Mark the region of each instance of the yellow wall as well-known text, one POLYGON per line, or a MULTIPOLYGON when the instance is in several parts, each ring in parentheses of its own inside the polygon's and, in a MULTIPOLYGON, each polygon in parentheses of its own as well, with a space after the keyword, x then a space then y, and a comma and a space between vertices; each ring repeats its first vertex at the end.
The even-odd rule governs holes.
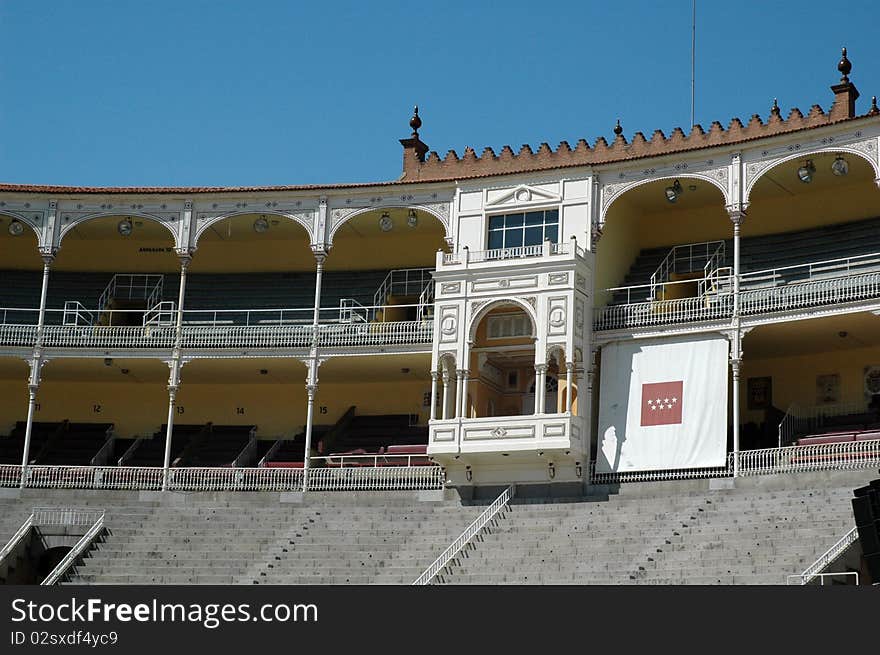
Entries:
POLYGON ((316 263, 307 238, 291 239, 278 239, 267 235, 265 239, 254 239, 238 241, 201 241, 194 255, 190 270, 195 273, 289 272, 315 271, 316 263))
POLYGON ((744 343, 744 355, 741 394, 741 410, 742 422, 762 422, 763 410, 748 410, 748 378, 772 376, 772 404, 784 412, 793 401, 804 407, 816 405, 816 376, 836 373, 840 375, 840 402, 867 402, 863 392, 864 366, 880 365, 880 348, 867 348, 780 358, 751 359, 748 355, 748 337, 744 343))
MULTIPOLYGON (((176 403, 184 411, 175 415, 175 421, 184 424, 202 424, 210 421, 216 424, 258 425, 258 437, 294 436, 305 425, 307 402, 304 384, 235 384, 232 379, 226 384, 186 384, 184 367, 184 379, 176 403)), ((118 436, 152 435, 166 421, 168 397, 165 385, 158 383, 112 383, 43 381, 38 394, 40 409, 35 416, 37 421, 113 422, 118 436), (94 405, 100 405, 101 412, 94 411, 94 405)), ((395 383, 320 384, 315 403, 315 424, 332 424, 352 405, 356 405, 358 414, 420 414, 423 422, 427 422, 429 408, 422 407, 423 394, 430 391, 430 382, 416 381, 395 383)), ((0 431, 6 432, 16 421, 25 420, 27 411, 27 385, 24 377, 20 380, 0 379, 0 431)))
POLYGON ((15 237, 10 236, 7 231, 8 222, 4 216, 0 226, 0 269, 17 270, 42 270, 43 265, 37 249, 37 239, 35 233, 28 228, 21 236, 15 237))
POLYGON ((788 196, 754 200, 749 206, 748 215, 742 229, 743 236, 747 236, 801 230, 834 223, 860 220, 880 216, 880 194, 874 186, 861 184, 843 186, 822 192, 804 193, 788 196))
POLYGON ((151 273, 169 273, 179 271, 178 259, 173 250, 173 242, 170 238, 161 240, 133 240, 121 238, 107 239, 78 239, 69 234, 63 241, 52 270, 93 272, 102 271, 126 273, 130 272, 151 273))
MULTIPOLYGON (((595 279, 595 288, 599 290, 619 286, 635 259, 639 251, 638 238, 637 232, 634 228, 635 220, 635 214, 633 210, 625 205, 624 201, 620 199, 614 206, 605 225, 602 237, 599 242, 597 248, 595 279)), ((596 304, 600 306, 608 303, 608 299, 597 295, 596 304)))
POLYGON ((409 234, 405 233, 397 234, 393 232, 376 236, 359 237, 351 234, 337 234, 334 238, 333 246, 325 263, 326 270, 376 270, 381 269, 434 267, 436 263, 436 251, 446 246, 441 234, 434 232, 423 232, 415 231, 409 234))

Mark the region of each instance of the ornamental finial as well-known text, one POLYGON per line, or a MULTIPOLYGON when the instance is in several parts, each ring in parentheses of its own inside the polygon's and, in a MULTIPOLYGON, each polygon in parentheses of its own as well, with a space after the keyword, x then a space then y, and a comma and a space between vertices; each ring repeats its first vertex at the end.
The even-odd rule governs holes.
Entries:
POLYGON ((422 122, 419 116, 419 110, 417 104, 414 108, 414 113, 409 122, 410 127, 413 129, 413 137, 418 137, 418 130, 421 126, 422 122))
POLYGON ((838 70, 842 73, 841 82, 845 83, 849 81, 848 76, 852 68, 852 64, 847 57, 847 51, 846 47, 842 47, 842 57, 838 65, 838 70))

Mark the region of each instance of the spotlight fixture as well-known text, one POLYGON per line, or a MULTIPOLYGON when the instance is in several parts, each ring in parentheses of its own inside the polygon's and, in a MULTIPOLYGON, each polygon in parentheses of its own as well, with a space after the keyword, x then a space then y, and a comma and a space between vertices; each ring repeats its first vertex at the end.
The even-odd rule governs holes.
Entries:
POLYGON ((104 361, 104 365, 108 367, 112 366, 113 362, 113 359, 108 357, 103 360, 104 361))
POLYGON ((554 463, 550 462, 548 466, 548 471, 550 479, 554 479, 556 473, 554 463))
POLYGON ((260 369, 259 372, 260 375, 266 375, 268 374, 268 370, 266 369, 260 369))
POLYGON ((838 335, 841 338, 845 338, 848 336, 848 332, 846 331, 840 331, 839 330, 838 335))
POLYGON ((580 478, 582 477, 583 471, 582 467, 580 462, 576 462, 575 467, 575 472, 577 477, 580 478))
POLYGON ((380 229, 384 232, 390 231, 393 227, 393 222, 388 212, 383 212, 379 220, 379 225, 380 229))
POLYGON ((120 372, 124 375, 128 375, 130 371, 130 370, 126 368, 122 368, 120 372))
POLYGON ((667 201, 671 203, 675 203, 683 191, 683 189, 678 179, 676 179, 673 185, 665 188, 665 193, 667 201))
POLYGON ((15 236, 20 236, 24 231, 24 225, 20 221, 14 220, 8 225, 8 231, 10 235, 15 236))
POLYGON ((797 175, 799 179, 802 183, 808 184, 812 181, 814 172, 816 170, 812 160, 807 160, 803 166, 799 167, 797 171, 797 175))
POLYGON ((466 466, 466 471, 465 473, 467 481, 471 481, 472 479, 472 473, 470 465, 466 466))
POLYGON ((269 223, 265 216, 261 216, 254 221, 253 226, 254 231, 261 234, 266 232, 269 228, 269 223))
POLYGON ((418 224, 418 219, 415 209, 410 209, 408 213, 407 223, 410 228, 415 228, 418 224))
POLYGON ((126 218, 127 219, 120 220, 117 226, 117 230, 120 235, 125 237, 130 236, 133 230, 133 226, 130 219, 126 218))
POLYGON ((831 165, 832 173, 836 176, 846 176, 848 172, 848 162, 844 159, 842 155, 838 155, 834 161, 831 165))

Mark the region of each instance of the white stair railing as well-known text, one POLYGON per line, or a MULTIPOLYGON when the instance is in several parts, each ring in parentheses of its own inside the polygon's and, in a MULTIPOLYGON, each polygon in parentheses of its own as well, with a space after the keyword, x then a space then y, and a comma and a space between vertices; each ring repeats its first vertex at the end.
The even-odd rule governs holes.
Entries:
POLYGON ((55 585, 62 577, 66 576, 69 570, 83 554, 97 537, 104 529, 104 519, 105 515, 103 511, 87 531, 43 581, 40 586, 48 586, 55 585))
POLYGON ((495 499, 492 504, 488 507, 465 529, 463 533, 444 550, 441 554, 411 585, 415 586, 421 586, 429 584, 465 547, 468 543, 482 531, 502 510, 508 506, 514 492, 514 487, 511 485, 495 499))
POLYGON ((824 569, 832 563, 854 543, 858 540, 858 529, 854 527, 849 531, 798 576, 788 576, 787 580, 790 582, 793 578, 799 585, 806 585, 816 577, 821 574, 824 569))
POLYGON ((35 524, 35 516, 33 512, 23 523, 12 537, 0 551, 0 567, 3 566, 7 558, 17 549, 19 545, 26 537, 30 530, 35 524))

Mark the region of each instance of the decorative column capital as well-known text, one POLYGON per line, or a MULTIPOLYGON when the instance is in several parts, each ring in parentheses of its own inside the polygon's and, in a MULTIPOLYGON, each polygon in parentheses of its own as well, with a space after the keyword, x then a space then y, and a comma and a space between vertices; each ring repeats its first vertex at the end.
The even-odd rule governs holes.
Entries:
POLYGON ((540 364, 536 364, 534 368, 537 373, 546 373, 548 369, 548 365, 544 363, 540 364))
POLYGON ((180 265, 182 270, 186 270, 191 263, 193 256, 193 254, 191 250, 187 248, 182 249, 177 249, 177 254, 180 265))
POLYGON ((439 379, 440 375, 437 371, 432 370, 430 373, 431 378, 433 381, 437 381, 439 379))
POLYGON ((741 225, 745 221, 747 214, 748 203, 734 203, 725 207, 731 221, 737 226, 741 225))
POLYGON ((58 248, 53 246, 42 246, 38 248, 40 255, 45 267, 51 267, 57 255, 58 248))

